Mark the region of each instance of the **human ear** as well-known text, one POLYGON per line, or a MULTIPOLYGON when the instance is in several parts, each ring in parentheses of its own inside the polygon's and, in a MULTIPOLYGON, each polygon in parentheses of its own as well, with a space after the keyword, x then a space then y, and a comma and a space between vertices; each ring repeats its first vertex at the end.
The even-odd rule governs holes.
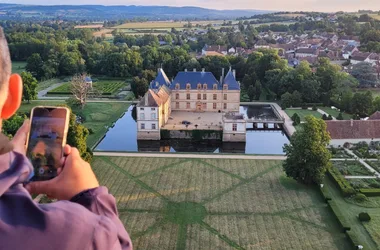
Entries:
POLYGON ((8 94, 7 99, 6 99, 0 114, 1 119, 7 119, 11 117, 19 108, 21 104, 22 96, 22 92, 23 88, 22 83, 22 78, 17 74, 12 74, 9 79, 8 88, 8 94))

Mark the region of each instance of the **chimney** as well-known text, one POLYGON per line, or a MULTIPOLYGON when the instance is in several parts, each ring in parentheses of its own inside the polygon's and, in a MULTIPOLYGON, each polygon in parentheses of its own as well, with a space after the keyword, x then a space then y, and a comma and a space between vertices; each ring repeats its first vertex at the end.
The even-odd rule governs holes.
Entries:
POLYGON ((351 127, 353 127, 353 119, 351 119, 351 127))
POLYGON ((202 68, 202 72, 205 72, 205 68, 202 68))
POLYGON ((157 73, 159 73, 161 68, 158 68, 157 71, 157 73))
POLYGON ((233 72, 233 75, 236 80, 236 70, 235 69, 231 72, 233 72))
POLYGON ((193 68, 193 72, 196 72, 196 68, 193 68))
POLYGON ((222 84, 224 77, 224 73, 225 71, 223 67, 222 69, 222 74, 220 80, 221 78, 220 83, 222 84))
POLYGON ((184 71, 187 72, 187 68, 186 67, 184 71))
POLYGON ((146 93, 144 99, 145 97, 145 104, 147 107, 148 103, 148 93, 146 93))

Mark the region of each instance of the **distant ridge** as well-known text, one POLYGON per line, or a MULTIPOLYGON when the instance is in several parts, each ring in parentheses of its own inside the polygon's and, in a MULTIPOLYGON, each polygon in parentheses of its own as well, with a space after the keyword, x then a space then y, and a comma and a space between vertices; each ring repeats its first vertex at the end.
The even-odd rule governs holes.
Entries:
POLYGON ((192 19, 225 19, 269 13, 272 11, 258 10, 217 10, 198 7, 193 7, 189 6, 183 7, 157 6, 140 6, 132 5, 128 6, 122 5, 113 6, 95 5, 36 5, 8 4, 0 3, 0 12, 4 12, 5 14, 0 15, 0 19, 4 19, 5 16, 12 17, 16 16, 24 18, 31 18, 50 19, 59 17, 63 17, 69 19, 82 19, 86 18, 93 19, 122 19, 120 18, 130 19, 139 17, 154 20, 162 20, 175 19, 179 20, 192 19))

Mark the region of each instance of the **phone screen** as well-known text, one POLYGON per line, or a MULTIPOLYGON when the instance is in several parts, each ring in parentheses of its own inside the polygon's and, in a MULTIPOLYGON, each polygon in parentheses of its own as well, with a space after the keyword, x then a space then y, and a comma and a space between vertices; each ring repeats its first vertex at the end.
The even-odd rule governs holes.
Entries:
POLYGON ((57 168, 61 167, 61 160, 63 153, 63 145, 66 141, 65 134, 67 119, 67 109, 63 108, 40 108, 38 107, 33 110, 30 133, 29 135, 27 151, 27 155, 33 165, 34 171, 34 177, 30 180, 35 181, 48 180, 57 176, 57 168))

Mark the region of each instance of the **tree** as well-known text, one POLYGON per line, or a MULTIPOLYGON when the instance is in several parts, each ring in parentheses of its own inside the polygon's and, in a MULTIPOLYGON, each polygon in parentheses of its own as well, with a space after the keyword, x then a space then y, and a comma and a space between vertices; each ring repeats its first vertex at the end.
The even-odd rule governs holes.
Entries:
POLYGON ((326 129, 326 123, 321 119, 316 118, 312 116, 306 116, 305 121, 307 123, 303 124, 303 129, 296 131, 290 139, 290 144, 286 144, 284 147, 284 151, 287 157, 287 158, 283 164, 283 168, 287 176, 305 184, 320 184, 330 163, 331 154, 327 147, 329 145, 330 137, 326 129))
POLYGON ((372 87, 377 86, 378 82, 375 69, 374 69, 370 63, 365 62, 361 62, 353 66, 353 68, 351 72, 351 75, 355 77, 359 82, 359 86, 364 87, 372 87))
POLYGON ((36 79, 33 77, 31 73, 27 72, 22 72, 21 75, 22 80, 23 84, 23 100, 29 101, 27 102, 30 103, 30 100, 34 100, 37 99, 37 91, 36 89, 38 84, 36 79))
POLYGON ((2 130, 3 134, 4 134, 11 138, 12 137, 16 134, 17 130, 21 127, 26 117, 25 115, 15 114, 10 118, 6 120, 3 121, 2 130))
POLYGON ((255 95, 255 89, 251 84, 248 88, 247 93, 249 97, 250 101, 252 101, 254 99, 255 95))
POLYGON ((322 120, 328 120, 328 116, 325 114, 322 115, 322 120))
POLYGON ((134 77, 132 82, 131 85, 131 89, 134 94, 136 98, 143 97, 148 90, 149 86, 149 84, 148 80, 144 78, 134 77))
POLYGON ((35 78, 40 79, 44 76, 43 66, 44 64, 42 60, 40 55, 36 53, 34 53, 27 59, 27 63, 25 67, 25 69, 31 73, 35 78))
POLYGON ((380 96, 377 96, 373 102, 373 110, 372 114, 373 113, 377 111, 380 111, 380 96))
POLYGON ((299 124, 300 124, 301 121, 299 115, 296 113, 295 112, 291 118, 293 122, 294 127, 295 126, 299 124))
POLYGON ((291 94, 288 92, 287 92, 281 96, 281 100, 282 104, 281 105, 282 109, 284 109, 288 108, 292 106, 293 100, 292 94, 291 94))
POLYGON ((342 113, 340 112, 338 116, 335 118, 338 120, 344 120, 342 113))
POLYGON ((368 91, 364 93, 356 92, 352 99, 352 111, 353 113, 358 115, 361 117, 366 117, 370 115, 372 113, 373 109, 373 97, 371 92, 369 91, 368 91))
POLYGON ((352 104, 353 94, 351 89, 350 89, 346 91, 342 93, 342 94, 340 102, 341 110, 345 111, 349 113, 353 112, 352 111, 352 104))
POLYGON ((302 103, 302 97, 301 93, 296 90, 296 91, 293 92, 292 97, 292 106, 295 107, 300 107, 302 103))
POLYGON ((255 94, 255 100, 259 100, 262 92, 262 86, 260 81, 258 79, 255 84, 254 90, 255 94))
POLYGON ((86 81, 87 75, 85 74, 80 74, 72 77, 71 84, 71 92, 73 96, 79 103, 82 109, 84 107, 88 99, 89 98, 98 96, 100 94, 91 84, 86 81))

